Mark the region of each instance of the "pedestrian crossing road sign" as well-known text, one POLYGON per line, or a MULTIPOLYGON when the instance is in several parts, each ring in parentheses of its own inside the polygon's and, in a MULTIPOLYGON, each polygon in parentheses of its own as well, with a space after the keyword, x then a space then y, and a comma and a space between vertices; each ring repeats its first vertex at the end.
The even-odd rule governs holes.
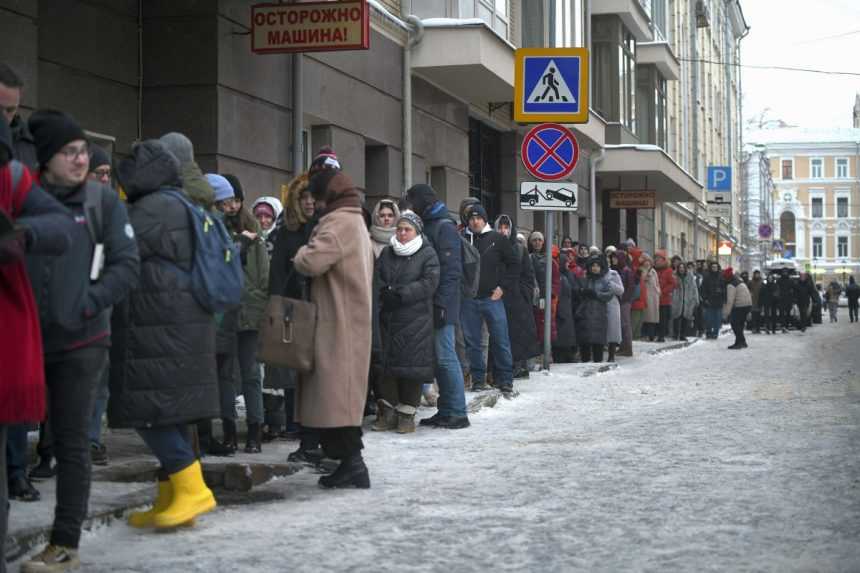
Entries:
POLYGON ((538 123, 547 122, 570 123, 588 123, 588 53, 586 48, 523 48, 516 50, 515 73, 514 120, 520 123, 538 123))

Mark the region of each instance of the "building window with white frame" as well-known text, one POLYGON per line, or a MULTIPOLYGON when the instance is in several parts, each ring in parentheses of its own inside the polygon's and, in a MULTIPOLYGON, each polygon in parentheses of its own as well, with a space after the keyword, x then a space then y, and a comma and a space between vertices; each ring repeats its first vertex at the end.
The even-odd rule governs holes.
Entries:
POLYGON ((849 214, 849 198, 846 196, 837 196, 837 218, 848 218, 849 214))
POLYGON ((835 160, 836 172, 836 178, 847 178, 850 176, 849 171, 849 166, 847 158, 838 158, 835 160))
POLYGON ((849 258, 849 236, 837 236, 837 256, 840 258, 849 258))
POLYGON ((460 3, 460 18, 479 18, 485 21, 489 27, 505 40, 509 40, 508 0, 462 0, 460 3))
POLYGON ((812 218, 823 218, 824 214, 823 197, 820 196, 816 197, 811 197, 811 214, 812 218))
POLYGON ((823 178, 823 159, 819 158, 815 158, 810 160, 810 177, 814 179, 819 179, 823 178))
POLYGON ((812 253, 813 259, 823 258, 823 237, 817 236, 812 238, 812 253))
POLYGON ((781 178, 784 180, 792 180, 794 171, 794 164, 793 159, 784 159, 780 161, 781 169, 781 178))

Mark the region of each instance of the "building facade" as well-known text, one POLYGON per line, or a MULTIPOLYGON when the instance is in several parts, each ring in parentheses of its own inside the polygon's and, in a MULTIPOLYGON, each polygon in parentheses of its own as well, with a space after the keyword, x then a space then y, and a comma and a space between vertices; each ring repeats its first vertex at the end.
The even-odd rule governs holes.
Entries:
MULTIPOLYGON (((740 80, 735 66, 746 27, 738 0, 367 0, 371 15, 370 50, 360 51, 256 55, 249 48, 250 0, 121 0, 19 0, 0 3, 0 52, 25 80, 23 111, 50 106, 71 112, 93 135, 119 155, 127 154, 133 141, 181 130, 194 141, 199 162, 205 170, 235 173, 251 198, 278 194, 282 185, 307 166, 316 148, 331 144, 345 169, 372 202, 382 196, 399 196, 411 183, 430 182, 454 211, 465 196, 480 196, 492 218, 504 212, 513 216, 522 230, 545 229, 544 215, 519 209, 519 183, 530 179, 518 157, 527 128, 511 120, 516 47, 588 47, 591 55, 590 121, 571 126, 580 143, 581 157, 569 180, 579 186, 578 212, 557 215, 558 241, 564 234, 582 242, 607 244, 633 237, 648 251, 663 247, 686 258, 703 258, 717 249, 716 224, 705 216, 703 183, 707 165, 740 165, 739 110, 740 80), (653 191, 655 209, 615 209, 611 197, 630 191, 653 191), (301 121, 301 142, 293 136, 295 117, 301 121), (301 94, 301 113, 295 113, 294 94, 301 94), (296 142, 302 151, 297 165, 293 159, 296 142)), ((733 238, 739 248, 740 211, 735 209, 731 221, 722 221, 721 238, 733 238)))
POLYGON ((850 275, 860 275, 860 153, 860 129, 854 128, 824 130, 789 128, 759 131, 747 138, 762 146, 766 151, 774 184, 773 198, 775 235, 784 247, 783 257, 795 259, 801 269, 813 273, 817 282, 828 283, 833 280, 843 282, 850 275))
POLYGON ((775 190, 770 163, 764 145, 746 144, 744 149, 742 170, 740 183, 741 187, 740 199, 738 204, 742 226, 741 231, 742 240, 747 246, 745 257, 741 265, 741 269, 751 272, 756 269, 764 269, 768 260, 782 254, 773 247, 782 248, 779 243, 775 244, 773 240, 779 240, 773 235, 775 190))

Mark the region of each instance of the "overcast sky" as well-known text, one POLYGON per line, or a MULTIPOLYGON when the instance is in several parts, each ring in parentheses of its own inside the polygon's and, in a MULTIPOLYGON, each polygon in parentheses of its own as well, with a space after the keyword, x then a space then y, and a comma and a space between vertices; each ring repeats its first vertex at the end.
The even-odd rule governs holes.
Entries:
MULTIPOLYGON (((743 64, 787 66, 860 73, 860 0, 740 0, 743 11, 751 31, 741 44, 743 64)), ((769 107, 768 119, 779 119, 801 127, 852 127, 852 110, 856 93, 860 91, 860 76, 841 76, 785 71, 743 68, 744 116, 749 119, 769 107)))

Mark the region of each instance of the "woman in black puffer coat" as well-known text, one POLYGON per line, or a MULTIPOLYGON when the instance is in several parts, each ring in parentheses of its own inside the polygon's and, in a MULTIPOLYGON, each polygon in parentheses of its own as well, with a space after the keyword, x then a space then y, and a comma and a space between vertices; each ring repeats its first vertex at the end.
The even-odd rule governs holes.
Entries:
POLYGON ((423 223, 411 210, 400 215, 391 244, 382 251, 377 261, 374 280, 375 304, 379 313, 378 335, 374 337, 374 358, 378 382, 374 392, 378 400, 377 420, 373 427, 376 431, 396 430, 401 434, 415 431, 414 417, 420 402, 423 382, 433 379, 435 363, 435 344, 433 314, 433 298, 439 282, 440 268, 436 252, 422 235, 423 223))
POLYGON ((132 526, 173 527, 215 507, 215 500, 203 481, 200 466, 191 443, 188 424, 196 420, 215 417, 220 414, 215 354, 215 318, 195 300, 191 287, 191 274, 194 252, 194 234, 189 213, 181 200, 173 194, 180 193, 179 162, 156 140, 134 145, 132 157, 120 163, 118 174, 128 198, 129 220, 137 239, 140 255, 140 283, 125 301, 113 308, 110 391, 108 414, 111 427, 135 428, 161 463, 157 500, 152 510, 130 514, 129 521, 132 526))
POLYGON ((607 277, 608 270, 605 258, 599 255, 589 257, 586 263, 586 276, 578 279, 578 298, 579 302, 576 313, 576 334, 579 345, 582 362, 602 362, 603 358, 603 349, 607 342, 607 304, 613 297, 612 287, 607 277))

